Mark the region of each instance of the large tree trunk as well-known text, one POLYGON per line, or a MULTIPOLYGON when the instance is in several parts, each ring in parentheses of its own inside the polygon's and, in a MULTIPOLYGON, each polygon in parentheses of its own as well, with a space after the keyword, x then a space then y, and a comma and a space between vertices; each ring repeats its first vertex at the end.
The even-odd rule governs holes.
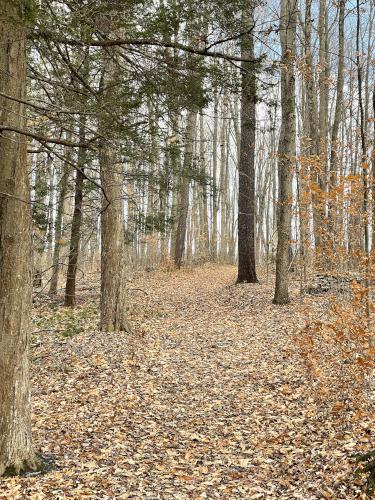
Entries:
POLYGON ((101 274, 100 329, 107 332, 116 331, 130 331, 126 318, 126 290, 124 262, 125 252, 125 238, 122 193, 122 179, 121 172, 116 171, 119 167, 115 165, 110 144, 103 144, 100 150, 100 167, 101 185, 103 190, 102 199, 101 228, 101 274))
MULTIPOLYGON (((243 61, 241 65, 242 79, 241 104, 241 134, 240 147, 239 170, 238 219, 238 272, 237 283, 245 282, 254 283, 258 282, 256 274, 255 259, 255 147, 256 125, 256 83, 253 63, 243 61)), ((241 57, 248 60, 254 57, 254 44, 252 30, 241 38, 241 57)), ((252 2, 248 1, 242 14, 243 23, 247 30, 253 23, 252 2)))
POLYGON ((103 138, 100 144, 99 157, 100 176, 102 193, 101 228, 101 284, 100 307, 100 330, 106 332, 131 331, 127 320, 126 301, 125 239, 124 207, 123 202, 123 170, 121 165, 117 160, 114 144, 118 138, 118 131, 112 130, 111 123, 110 104, 115 102, 113 91, 113 83, 116 72, 115 63, 117 56, 115 51, 111 52, 103 51, 103 71, 100 83, 100 90, 104 114, 99 119, 99 133, 103 138), (109 132, 111 136, 111 143, 106 139, 109 132))
MULTIPOLYGON (((11 132, 1 132, 0 137, 0 477, 4 474, 14 474, 38 468, 39 462, 32 448, 29 373, 29 353, 30 331, 29 316, 31 305, 31 275, 32 271, 31 226, 27 164, 27 145, 25 137, 11 132)), ((26 100, 26 71, 25 30, 23 26, 23 20, 18 18, 20 10, 14 1, 0 0, 0 92, 22 100, 26 100)), ((20 129, 25 127, 25 115, 23 103, 0 97, 0 123, 20 129)))
POLYGON ((296 22, 298 10, 296 0, 282 0, 280 16, 280 39, 282 50, 282 57, 283 65, 281 69, 281 108, 282 118, 278 152, 278 174, 279 186, 278 209, 277 226, 278 240, 276 260, 276 275, 275 292, 273 304, 284 304, 289 303, 289 253, 291 226, 292 189, 292 171, 294 163, 295 149, 295 74, 294 70, 295 56, 296 22))

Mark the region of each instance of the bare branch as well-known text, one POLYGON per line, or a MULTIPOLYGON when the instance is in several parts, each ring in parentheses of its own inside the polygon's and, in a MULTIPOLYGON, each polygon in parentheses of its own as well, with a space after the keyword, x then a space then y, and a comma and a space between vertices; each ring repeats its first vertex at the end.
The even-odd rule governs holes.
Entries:
POLYGON ((247 62, 258 63, 263 61, 266 55, 264 54, 257 58, 244 59, 239 56, 232 55, 217 51, 210 51, 208 47, 202 49, 176 42, 156 40, 144 38, 126 39, 112 39, 100 40, 96 39, 88 40, 81 40, 62 37, 53 33, 48 33, 37 31, 33 31, 30 36, 37 38, 48 40, 52 40, 57 43, 61 43, 72 46, 85 47, 89 46, 94 47, 108 47, 130 45, 138 45, 169 48, 174 48, 188 53, 215 58, 223 59, 228 61, 247 62))
POLYGON ((51 138, 39 135, 29 131, 6 125, 0 125, 0 134, 5 131, 11 131, 34 139, 43 144, 49 143, 52 144, 57 144, 70 147, 77 148, 89 148, 92 142, 99 139, 99 136, 94 137, 88 141, 84 143, 67 141, 67 140, 56 138, 51 138))

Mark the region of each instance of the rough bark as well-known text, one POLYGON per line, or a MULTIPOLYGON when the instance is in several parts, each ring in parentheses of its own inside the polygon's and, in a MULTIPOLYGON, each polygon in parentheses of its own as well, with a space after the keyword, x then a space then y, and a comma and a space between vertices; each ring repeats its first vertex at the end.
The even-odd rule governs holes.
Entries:
MULTIPOLYGON (((11 132, 2 132, 0 136, 0 477, 4 474, 17 474, 38 468, 40 464, 33 450, 31 436, 31 418, 29 372, 29 360, 30 330, 29 317, 31 305, 32 260, 31 237, 31 221, 27 164, 27 145, 25 137, 11 132)), ((0 93, 13 96, 22 101, 26 101, 26 73, 25 30, 16 3, 0 0, 0 93)), ((25 125, 25 114, 23 104, 0 97, 0 123, 24 129, 25 125)))
MULTIPOLYGON (((256 125, 256 83, 254 67, 252 63, 242 61, 241 68, 242 87, 241 92, 241 132, 239 166, 238 223, 238 270, 237 283, 247 282, 252 283, 258 283, 255 265, 255 147, 256 125)), ((241 38, 241 54, 243 59, 254 58, 254 42, 251 29, 248 34, 241 38)), ((253 6, 251 1, 247 2, 242 14, 243 25, 250 28, 253 23, 253 6)))
POLYGON ((278 172, 279 190, 278 203, 277 226, 278 241, 276 259, 276 274, 275 291, 273 304, 285 304, 290 302, 289 293, 289 253, 291 226, 292 189, 292 171, 294 163, 295 149, 295 133, 296 129, 295 116, 295 51, 297 4, 296 0, 282 0, 280 16, 280 39, 282 50, 281 87, 281 128, 278 151, 278 172))
POLYGON ((131 331, 127 319, 126 301, 125 236, 124 208, 123 199, 123 168, 117 160, 116 149, 113 143, 117 142, 119 135, 116 129, 111 129, 111 114, 107 112, 115 103, 113 82, 117 76, 115 63, 117 56, 115 51, 103 51, 103 70, 100 83, 100 89, 103 112, 99 119, 99 133, 103 138, 100 144, 99 155, 99 163, 102 194, 101 227, 101 285, 100 308, 100 330, 106 332, 131 331), (109 130, 111 135, 111 142, 108 141, 107 137, 109 130))
POLYGON ((105 142, 101 147, 99 156, 101 184, 103 190, 102 201, 101 226, 101 281, 100 318, 100 329, 107 332, 116 331, 130 331, 126 316, 126 279, 124 265, 125 247, 125 238, 122 193, 122 173, 117 171, 110 145, 105 142))

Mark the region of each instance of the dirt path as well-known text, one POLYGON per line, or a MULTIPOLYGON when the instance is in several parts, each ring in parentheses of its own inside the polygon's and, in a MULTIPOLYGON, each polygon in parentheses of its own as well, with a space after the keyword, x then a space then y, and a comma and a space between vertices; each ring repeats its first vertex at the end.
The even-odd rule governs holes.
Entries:
POLYGON ((145 273, 131 282, 131 318, 136 332, 132 335, 104 335, 91 330, 67 339, 56 336, 41 337, 34 350, 34 397, 36 446, 42 453, 55 455, 60 469, 45 476, 6 481, 0 484, 0 498, 150 498, 154 499, 255 498, 355 498, 355 491, 350 489, 347 441, 334 440, 333 430, 318 418, 310 387, 297 350, 295 337, 305 320, 304 311, 297 298, 292 306, 280 308, 271 304, 272 284, 234 286, 235 268, 224 266, 168 273, 162 272, 145 273))

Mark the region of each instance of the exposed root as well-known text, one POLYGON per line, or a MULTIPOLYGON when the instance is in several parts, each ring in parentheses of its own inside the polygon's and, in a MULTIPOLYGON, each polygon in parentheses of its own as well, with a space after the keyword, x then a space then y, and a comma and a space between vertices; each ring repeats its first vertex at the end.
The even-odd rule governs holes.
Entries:
POLYGON ((21 459, 15 460, 10 464, 5 464, 0 461, 0 477, 25 476, 31 475, 37 473, 43 474, 48 472, 53 469, 53 460, 45 458, 38 454, 32 454, 32 456, 26 459, 21 459))
POLYGON ((127 333, 129 334, 133 334, 134 333, 130 326, 129 322, 126 320, 124 320, 122 326, 122 330, 127 333))

